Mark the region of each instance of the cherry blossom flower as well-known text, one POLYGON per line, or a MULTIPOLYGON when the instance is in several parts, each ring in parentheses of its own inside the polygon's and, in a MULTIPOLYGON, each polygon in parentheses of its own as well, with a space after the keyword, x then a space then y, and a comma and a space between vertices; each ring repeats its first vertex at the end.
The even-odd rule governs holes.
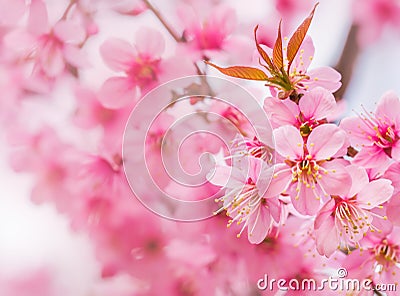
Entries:
POLYGON ((367 45, 380 37, 386 26, 391 26, 394 28, 398 28, 400 24, 400 6, 397 0, 370 0, 362 1, 358 0, 353 2, 353 12, 354 22, 359 26, 358 41, 363 45, 367 45))
POLYGON ((228 227, 233 223, 243 224, 242 228, 238 236, 238 238, 247 226, 248 238, 251 243, 258 244, 263 240, 270 230, 272 225, 280 221, 280 203, 276 198, 282 189, 282 184, 273 182, 269 184, 273 172, 273 168, 267 166, 261 159, 250 157, 248 159, 248 176, 245 170, 241 170, 236 167, 218 166, 209 179, 211 183, 226 188, 225 195, 217 200, 223 201, 223 205, 219 211, 227 210, 227 215, 232 218, 228 223, 228 227))
POLYGON ((290 100, 281 100, 271 97, 265 98, 264 107, 274 127, 278 127, 282 125, 292 125, 298 128, 304 136, 308 135, 315 127, 327 121, 326 119, 336 110, 336 102, 334 96, 327 90, 321 87, 317 87, 305 93, 302 97, 298 104, 297 104, 290 100))
MULTIPOLYGON (((390 234, 386 235, 367 235, 363 240, 363 249, 357 249, 343 259, 342 262, 343 266, 347 269, 349 278, 370 279, 373 285, 380 284, 394 284, 398 287, 400 272, 398 262, 399 264, 399 235, 398 228, 394 228, 390 234)), ((387 295, 393 296, 397 295, 397 292, 388 290, 387 295)))
POLYGON ((333 194, 341 194, 345 193, 351 182, 350 177, 339 160, 331 159, 337 154, 341 154, 346 140, 345 132, 341 130, 333 124, 325 124, 315 128, 310 134, 305 144, 303 138, 299 130, 292 126, 287 125, 274 130, 274 134, 276 142, 276 152, 282 156, 285 165, 275 171, 274 178, 286 183, 286 187, 290 196, 294 207, 299 213, 307 215, 312 215, 316 213, 320 207, 321 199, 333 194))
POLYGON ((159 84, 166 81, 180 76, 186 74, 194 74, 194 68, 186 58, 172 57, 167 59, 161 58, 165 48, 164 37, 156 30, 148 28, 142 28, 137 31, 134 44, 133 45, 124 40, 116 38, 112 38, 105 41, 100 48, 100 52, 104 61, 111 70, 123 73, 123 76, 115 76, 106 80, 102 86, 99 95, 100 102, 106 107, 111 108, 119 108, 124 107, 135 102, 143 95, 159 84))
POLYGON ((46 4, 40 0, 31 1, 28 20, 25 30, 17 29, 9 33, 5 38, 5 43, 8 48, 15 51, 17 56, 27 61, 33 59, 34 63, 34 74, 44 75, 50 78, 56 77, 63 73, 68 66, 79 68, 86 66, 88 63, 80 47, 83 43, 86 37, 85 29, 78 23, 73 20, 63 19, 56 22, 54 26, 50 26, 48 19, 48 14, 46 4))
POLYGON ((189 5, 181 5, 178 9, 178 15, 184 27, 183 36, 185 43, 183 44, 187 49, 185 53, 193 56, 195 60, 205 58, 215 57, 216 55, 221 56, 221 53, 228 50, 234 55, 239 55, 239 51, 247 45, 233 34, 237 24, 237 17, 234 9, 224 4, 215 6, 205 2, 194 2, 189 5))
POLYGON ((382 232, 376 224, 374 219, 382 219, 387 220, 387 216, 381 216, 372 210, 380 206, 392 197, 393 189, 390 181, 385 179, 374 180, 369 182, 368 176, 364 168, 353 166, 348 166, 347 169, 352 179, 352 185, 349 191, 345 194, 341 196, 335 195, 325 204, 317 215, 315 222, 316 238, 317 249, 320 254, 329 257, 337 249, 341 247, 348 249, 360 246, 359 242, 367 233, 368 230, 382 232))
POLYGON ((361 151, 354 157, 353 164, 361 165, 367 168, 380 168, 384 171, 391 163, 391 159, 400 160, 400 141, 398 141, 400 133, 400 101, 396 94, 389 92, 383 95, 374 112, 366 112, 357 117, 346 118, 342 120, 340 127, 347 131, 352 145, 361 151))
POLYGON ((271 165, 274 159, 274 151, 272 147, 271 148, 272 144, 268 145, 261 141, 256 137, 252 139, 245 137, 241 135, 237 135, 232 141, 230 146, 231 158, 235 164, 236 158, 251 156, 252 157, 259 158, 264 161, 271 165))

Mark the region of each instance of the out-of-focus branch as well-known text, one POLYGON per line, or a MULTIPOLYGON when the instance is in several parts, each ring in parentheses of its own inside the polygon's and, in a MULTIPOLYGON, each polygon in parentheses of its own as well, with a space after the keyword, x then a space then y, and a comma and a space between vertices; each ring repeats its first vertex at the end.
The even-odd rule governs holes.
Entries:
MULTIPOLYGON (((143 1, 149 9, 156 17, 177 43, 184 43, 188 41, 184 38, 184 36, 180 37, 179 36, 176 32, 168 23, 159 10, 158 10, 147 0, 143 0, 143 1)), ((198 75, 202 75, 201 79, 203 84, 208 88, 210 95, 214 95, 212 89, 207 80, 204 73, 200 68, 196 62, 193 62, 194 66, 198 75)), ((205 60, 208 60, 208 57, 204 57, 205 60)))
POLYGON ((356 36, 357 38, 358 29, 357 25, 353 24, 350 29, 341 55, 338 62, 334 68, 341 73, 342 77, 342 87, 334 94, 337 100, 341 100, 345 94, 346 91, 351 81, 357 59, 360 53, 360 47, 357 41, 356 36))
POLYGON ((71 0, 68 5, 63 14, 61 18, 61 20, 65 20, 67 17, 72 8, 76 3, 76 0, 71 0))
POLYGON ((184 39, 179 36, 176 32, 168 23, 157 9, 147 0, 142 0, 148 8, 157 18, 162 24, 169 33, 177 43, 184 41, 184 39))

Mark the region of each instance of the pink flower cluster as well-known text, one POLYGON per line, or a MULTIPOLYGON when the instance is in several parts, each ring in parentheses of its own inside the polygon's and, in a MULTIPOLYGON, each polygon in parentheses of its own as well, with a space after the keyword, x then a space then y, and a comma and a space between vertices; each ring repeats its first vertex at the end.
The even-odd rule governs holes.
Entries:
MULTIPOLYGON (((283 66, 292 82, 289 94, 282 95, 282 85, 269 85, 274 96, 265 98, 264 108, 272 124, 275 143, 276 158, 274 165, 260 153, 254 153, 253 147, 263 147, 264 151, 271 151, 272 147, 259 141, 255 135, 245 135, 244 144, 238 149, 238 141, 234 141, 231 148, 234 154, 231 158, 242 155, 241 162, 230 162, 218 166, 214 174, 209 178, 211 183, 226 188, 225 195, 217 201, 223 201, 221 209, 229 216, 228 227, 235 223, 242 226, 238 238, 246 228, 249 242, 255 244, 263 244, 286 229, 286 223, 296 220, 298 232, 302 232, 302 243, 308 243, 321 256, 328 258, 346 254, 343 262, 357 278, 369 278, 375 283, 399 283, 399 242, 395 238, 400 232, 398 216, 394 213, 399 209, 398 185, 399 180, 400 98, 391 91, 382 96, 374 112, 364 111, 356 116, 343 118, 338 125, 333 120, 338 107, 333 94, 340 86, 340 74, 328 67, 315 70, 307 70, 314 53, 311 39, 305 38, 292 62, 288 54, 283 66), (302 224, 307 225, 307 231, 302 230, 302 224)), ((273 81, 277 75, 267 67, 272 76, 262 79, 255 68, 249 70, 250 75, 243 75, 244 67, 222 68, 212 65, 223 73, 238 78, 273 81)), ((260 55, 268 64, 276 58, 276 43, 274 48, 260 51, 260 55), (273 58, 269 58, 267 52, 273 52, 273 58)), ((277 42, 281 41, 279 34, 277 42)))
MULTIPOLYGON (((256 21, 251 19, 244 27, 239 21, 237 12, 228 1, 205 1, 183 0, 171 1, 177 8, 174 25, 163 18, 163 10, 153 6, 150 1, 73 0, 69 1, 21 0, 0 0, 0 121, 9 145, 9 163, 16 172, 29 174, 34 182, 30 198, 36 204, 49 203, 68 220, 73 230, 89 238, 99 264, 99 274, 104 283, 119 277, 127 279, 123 284, 104 288, 94 287, 85 295, 260 295, 256 283, 264 274, 281 279, 322 279, 328 277, 332 268, 345 267, 353 278, 370 279, 375 283, 398 283, 400 256, 400 100, 393 92, 385 93, 373 113, 364 111, 353 118, 345 118, 338 125, 334 121, 339 111, 333 93, 341 87, 341 74, 329 67, 309 68, 315 54, 312 39, 304 34, 296 51, 283 37, 281 63, 278 55, 265 67, 273 72, 268 74, 254 68, 245 74, 265 81, 271 94, 260 102, 272 125, 275 144, 265 143, 253 133, 253 129, 240 111, 217 100, 203 99, 189 95, 210 86, 205 78, 201 84, 183 86, 189 99, 184 108, 200 114, 203 110, 218 117, 203 117, 204 122, 215 123, 219 138, 232 140, 230 151, 200 188, 186 188, 175 182, 161 164, 179 160, 183 171, 195 174, 199 169, 198 159, 205 153, 220 155, 226 153, 227 147, 211 135, 194 134, 175 155, 175 136, 163 141, 169 127, 181 117, 177 106, 172 105, 154 121, 150 129, 142 125, 142 118, 135 118, 137 133, 147 132, 145 152, 148 169, 160 189, 186 201, 198 201, 222 191, 217 198, 220 207, 213 218, 193 223, 183 223, 164 219, 147 210, 134 196, 125 176, 122 148, 125 127, 130 113, 150 91, 168 81, 188 75, 204 74, 211 69, 202 61, 249 62, 258 51, 268 64, 265 54, 279 50, 257 43, 253 49, 251 38, 256 21), (107 33, 115 18, 132 26, 134 34, 122 38, 107 33), (145 17, 160 21, 164 28, 139 23, 145 17)), ((0 277, 0 290, 11 295, 51 295, 56 282, 52 278, 51 267, 37 266, 38 272, 17 278, 0 277)), ((295 21, 297 12, 311 7, 298 1, 274 1, 283 15, 295 21)), ((212 89, 216 95, 229 94, 229 90, 212 89)), ((185 127, 188 131, 198 121, 190 121, 185 127)), ((234 68, 231 76, 244 74, 234 68)), ((138 179, 144 190, 149 186, 138 179)))

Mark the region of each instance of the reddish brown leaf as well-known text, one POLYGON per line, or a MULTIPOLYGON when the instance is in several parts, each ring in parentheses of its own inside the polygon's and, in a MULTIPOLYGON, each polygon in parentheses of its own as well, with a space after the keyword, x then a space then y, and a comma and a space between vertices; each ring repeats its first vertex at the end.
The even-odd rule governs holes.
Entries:
POLYGON ((269 56, 259 44, 257 38, 257 34, 256 34, 258 29, 258 25, 257 25, 254 30, 254 36, 257 49, 260 55, 270 68, 270 72, 276 70, 274 65, 270 57, 269 56))
POLYGON ((268 79, 268 77, 266 73, 259 69, 251 67, 239 66, 235 66, 224 68, 218 66, 214 64, 207 61, 205 61, 207 64, 215 68, 224 74, 232 77, 245 79, 252 80, 260 80, 264 81, 268 79))
POLYGON ((281 27, 281 22, 280 20, 278 31, 278 35, 274 46, 273 53, 273 62, 278 69, 282 69, 283 67, 283 55, 282 46, 281 27))
POLYGON ((287 57, 289 65, 288 64, 288 69, 290 69, 290 66, 294 59, 306 35, 311 23, 316 8, 319 3, 316 3, 313 9, 310 14, 297 29, 292 36, 289 41, 287 51, 287 57))

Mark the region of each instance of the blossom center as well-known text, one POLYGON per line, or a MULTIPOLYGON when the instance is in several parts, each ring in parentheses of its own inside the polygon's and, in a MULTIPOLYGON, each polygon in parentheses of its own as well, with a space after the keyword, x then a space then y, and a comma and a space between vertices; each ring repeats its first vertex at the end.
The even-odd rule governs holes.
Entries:
POLYGON ((369 129, 370 129, 374 132, 367 136, 369 140, 373 141, 375 145, 383 149, 390 155, 390 148, 396 143, 399 138, 397 135, 394 124, 393 124, 391 119, 389 118, 376 117, 375 113, 365 111, 365 114, 359 115, 369 129))
POLYGON ((400 263, 399 259, 399 255, 400 250, 398 245, 391 244, 387 239, 383 239, 379 244, 372 249, 372 254, 375 258, 377 264, 375 266, 379 271, 380 274, 383 271, 389 271, 396 272, 392 268, 396 269, 396 266, 400 263))
POLYGON ((143 87, 147 86, 158 79, 157 76, 159 65, 160 60, 158 59, 142 58, 138 57, 131 67, 131 68, 129 72, 129 76, 133 78, 137 84, 141 87, 143 87))
POLYGON ((341 228, 340 236, 344 235, 352 240, 354 240, 357 235, 358 237, 360 233, 365 234, 367 229, 370 227, 371 217, 368 215, 353 202, 349 200, 340 200, 336 205, 335 216, 339 224, 338 226, 341 228))
POLYGON ((312 159, 309 154, 306 158, 299 161, 294 165, 292 167, 292 181, 302 183, 308 188, 314 189, 318 179, 322 179, 322 175, 320 173, 321 168, 318 164, 316 160, 312 159))
POLYGON ((379 128, 378 126, 375 126, 374 129, 376 132, 376 136, 375 143, 378 147, 383 148, 383 149, 392 147, 393 144, 397 141, 397 137, 392 127, 388 126, 388 127, 379 128))
POLYGON ((389 243, 386 239, 383 239, 381 243, 374 248, 373 251, 375 258, 378 263, 384 267, 385 266, 394 265, 398 263, 398 256, 399 248, 397 245, 393 245, 389 243))
POLYGON ((258 207, 262 202, 262 198, 259 193, 254 181, 250 176, 244 185, 240 188, 234 189, 229 192, 224 196, 215 201, 224 201, 224 206, 219 210, 214 213, 215 214, 219 213, 224 209, 226 209, 226 214, 231 218, 228 222, 227 227, 231 226, 235 222, 239 225, 243 222, 244 224, 240 232, 237 236, 239 237, 245 228, 248 224, 248 219, 258 208, 258 207))

